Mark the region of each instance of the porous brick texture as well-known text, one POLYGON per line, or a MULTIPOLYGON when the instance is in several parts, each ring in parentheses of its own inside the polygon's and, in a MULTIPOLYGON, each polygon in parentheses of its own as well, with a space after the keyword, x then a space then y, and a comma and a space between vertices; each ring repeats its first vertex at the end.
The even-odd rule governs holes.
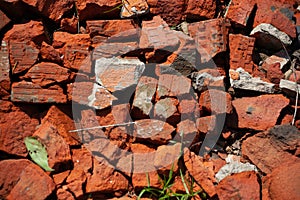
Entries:
POLYGON ((232 0, 84 0, 1 0, 0 5, 0 199, 49 200, 96 200, 103 199, 118 200, 155 199, 174 199, 184 194, 192 199, 295 200, 300 199, 299 187, 300 125, 299 98, 300 54, 299 3, 295 0, 266 1, 232 0), (28 149, 28 137, 35 138, 47 155, 36 160, 33 156, 41 149, 28 149))

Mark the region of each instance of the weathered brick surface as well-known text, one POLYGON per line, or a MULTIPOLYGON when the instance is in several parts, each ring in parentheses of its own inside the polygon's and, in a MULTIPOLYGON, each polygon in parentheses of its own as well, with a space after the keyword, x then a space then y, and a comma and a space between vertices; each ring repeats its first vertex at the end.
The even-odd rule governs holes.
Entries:
POLYGON ((252 60, 252 57, 254 48, 255 38, 244 36, 240 34, 235 35, 230 33, 229 38, 230 58, 230 68, 232 69, 236 69, 240 67, 241 67, 246 71, 250 73, 252 73, 254 64, 252 60))
POLYGON ((214 18, 216 11, 216 1, 210 0, 188 0, 187 3, 187 7, 185 13, 186 14, 188 19, 210 19, 214 18))
POLYGON ((0 49, 0 97, 2 97, 9 96, 10 92, 10 85, 11 83, 9 75, 10 71, 9 58, 9 56, 7 44, 5 41, 2 41, 0 49))
POLYGON ((231 1, 231 2, 227 12, 226 18, 227 18, 239 27, 243 27, 244 28, 248 25, 250 18, 250 16, 253 10, 255 5, 255 1, 248 0, 242 1, 236 0, 231 1))
POLYGON ((201 62, 207 62, 217 54, 221 52, 225 52, 227 49, 227 44, 229 28, 230 25, 226 19, 225 19, 219 18, 221 19, 213 19, 189 24, 188 28, 190 36, 195 39, 198 52, 200 55, 201 62))
POLYGON ((64 32, 55 32, 53 36, 53 47, 59 51, 63 58, 63 62, 64 66, 70 69, 77 70, 81 71, 85 73, 91 73, 91 54, 90 49, 91 43, 90 38, 88 34, 71 34, 64 32))
POLYGON ((37 84, 43 87, 59 83, 63 83, 69 80, 70 73, 70 69, 64 68, 56 64, 47 62, 43 62, 38 64, 37 64, 30 68, 30 70, 26 73, 24 77, 25 79, 29 79, 35 84, 37 84))
POLYGON ((38 46, 41 45, 42 41, 47 41, 46 35, 45 35, 43 23, 40 21, 34 21, 32 20, 27 23, 23 24, 15 24, 12 29, 5 33, 4 37, 5 41, 7 41, 12 42, 10 41, 19 42, 27 42, 31 41, 36 45, 38 46))
POLYGON ((175 0, 177 1, 171 0, 149 0, 147 1, 150 7, 150 13, 152 13, 155 15, 159 15, 171 26, 178 25, 181 21, 184 15, 184 5, 186 1, 184 0, 175 0))
POLYGON ((17 82, 12 84, 11 95, 11 100, 14 102, 22 102, 43 103, 66 103, 67 101, 66 95, 65 95, 63 90, 60 86, 56 85, 53 85, 47 88, 43 88, 39 85, 28 82, 23 81, 21 82, 17 82))
POLYGON ((161 19, 157 18, 154 18, 153 21, 148 22, 144 23, 141 31, 141 35, 139 45, 140 48, 147 48, 162 49, 166 51, 172 52, 176 51, 179 45, 179 39, 174 33, 174 31, 170 30, 168 30, 162 26, 161 26, 156 22, 161 19))
MULTIPOLYGON (((0 100, 0 116, 1 114, 0 123, 0 150, 12 155, 25 156, 27 155, 27 151, 24 142, 24 138, 33 134, 36 128, 39 124, 39 120, 34 118, 28 111, 28 109, 24 109, 24 107, 18 107, 12 103, 8 101, 4 101, 0 100)), ((30 110, 37 112, 36 110, 31 107, 30 110)))
POLYGON ((188 94, 190 93, 191 85, 191 81, 187 78, 183 76, 180 76, 168 74, 164 74, 160 76, 159 77, 157 92, 157 98, 168 96, 178 97, 182 95, 188 94))
POLYGON ((254 20, 254 27, 262 23, 267 23, 271 24, 276 27, 281 31, 287 33, 290 37, 295 38, 296 36, 296 32, 295 25, 292 19, 294 10, 293 5, 295 5, 296 1, 292 0, 282 1, 275 1, 269 0, 267 1, 258 1, 257 4, 257 9, 254 20))
POLYGON ((38 49, 31 44, 29 44, 26 42, 20 42, 10 41, 9 44, 10 59, 10 63, 12 67, 12 73, 15 74, 23 72, 27 70, 32 67, 35 62, 37 62, 39 51, 38 49))
POLYGON ((98 1, 92 0, 85 1, 87 0, 79 0, 74 2, 77 9, 80 21, 81 20, 93 19, 106 16, 107 17, 112 17, 114 18, 119 17, 119 14, 120 10, 118 9, 114 9, 118 6, 121 5, 122 1, 120 0, 114 0, 110 1, 102 0, 98 1))
POLYGON ((125 19, 127 20, 91 20, 86 22, 87 24, 87 32, 90 34, 91 38, 92 38, 97 35, 106 36, 106 37, 110 37, 114 36, 118 34, 121 38, 122 35, 125 39, 125 36, 129 33, 127 32, 133 29, 136 29, 136 25, 135 25, 133 20, 129 19, 125 19))
POLYGON ((74 1, 72 0, 62 0, 54 1, 48 0, 44 1, 32 0, 24 0, 23 2, 34 9, 37 12, 51 19, 56 22, 59 22, 64 14, 65 14, 71 11, 72 7, 73 9, 74 1))

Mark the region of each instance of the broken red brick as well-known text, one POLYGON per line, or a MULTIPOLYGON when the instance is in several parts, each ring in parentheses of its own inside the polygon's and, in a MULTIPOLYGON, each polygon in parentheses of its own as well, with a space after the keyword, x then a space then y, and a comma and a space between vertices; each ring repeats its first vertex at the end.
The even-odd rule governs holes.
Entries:
POLYGON ((125 19, 127 20, 95 20, 87 21, 87 31, 90 35, 91 39, 92 38, 97 35, 105 36, 107 37, 111 37, 117 35, 121 37, 122 35, 123 37, 121 38, 126 38, 126 36, 130 30, 134 30, 136 29, 136 25, 135 25, 133 20, 129 19, 125 19))
POLYGON ((272 1, 268 0, 270 1, 257 1, 257 9, 254 20, 254 24, 253 26, 255 27, 262 23, 267 23, 272 25, 289 35, 290 37, 295 38, 296 36, 296 32, 295 25, 292 18, 293 17, 292 13, 296 10, 292 6, 296 5, 296 1, 292 0, 282 1, 272 1))
POLYGON ((159 77, 157 92, 157 97, 160 98, 168 96, 171 97, 178 97, 190 93, 191 85, 191 80, 183 76, 180 76, 168 74, 164 74, 160 76, 159 77))
POLYGON ((112 166, 107 163, 104 158, 103 158, 98 157, 93 159, 93 171, 91 176, 87 179, 86 190, 87 193, 97 192, 108 193, 112 193, 116 191, 127 191, 128 187, 128 181, 121 173, 114 170, 112 166))
POLYGON ((0 123, 0 150, 5 152, 9 154, 21 156, 26 156, 27 152, 24 142, 24 138, 32 135, 39 123, 38 119, 34 118, 26 112, 29 110, 22 111, 22 107, 17 107, 12 103, 8 101, 4 101, 0 100, 0 112, 1 116, 0 123))
MULTIPOLYGON (((14 176, 18 175, 18 179, 11 182, 13 185, 9 192, 8 196, 6 196, 6 199, 46 199, 55 189, 55 185, 52 179, 38 166, 26 160, 4 160, 0 162, 1 169, 5 172, 6 177, 9 177, 9 179, 14 176), (11 176, 7 176, 9 172, 11 172, 11 176)), ((2 178, 1 176, 1 180, 3 180, 2 178)), ((9 188, 4 188, 7 189, 9 188)))
POLYGON ((53 47, 59 51, 62 56, 63 54, 63 61, 64 67, 66 67, 70 69, 78 70, 87 73, 91 73, 91 54, 90 49, 91 43, 90 38, 88 34, 72 34, 64 32, 55 32, 53 35, 53 47))
POLYGON ((185 13, 187 15, 186 18, 189 19, 197 20, 202 19, 211 19, 215 17, 216 11, 216 1, 210 0, 188 0, 187 5, 187 7, 185 13))
POLYGON ((214 185, 216 181, 214 175, 215 177, 215 175, 212 169, 205 166, 203 160, 200 156, 197 156, 194 152, 190 152, 187 148, 185 148, 184 159, 185 164, 188 172, 194 179, 196 183, 200 185, 209 196, 212 197, 216 195, 216 189, 214 185))
POLYGON ((178 102, 178 100, 173 98, 163 98, 165 99, 161 99, 155 103, 154 108, 154 117, 157 118, 162 119, 160 120, 166 121, 171 124, 174 125, 178 123, 179 120, 180 122, 180 116, 177 110, 178 102))
POLYGON ((225 113, 229 114, 233 112, 233 110, 231 102, 231 97, 229 93, 219 90, 211 89, 201 93, 199 100, 199 104, 201 109, 212 114, 220 114, 225 113))
POLYGON ((287 163, 283 163, 274 170, 270 176, 269 195, 271 199, 299 199, 300 197, 299 191, 297 185, 299 185, 300 183, 300 177, 298 173, 297 172, 300 168, 300 164, 299 160, 296 161, 287 163), (286 187, 281 187, 284 185, 286 187))
POLYGON ((111 106, 113 101, 117 99, 103 87, 96 84, 92 82, 76 82, 69 85, 68 86, 68 100, 70 101, 77 102, 77 103, 85 105, 90 106, 97 109, 103 109, 111 106))
POLYGON ((54 49, 54 47, 50 45, 45 42, 43 42, 40 50, 40 56, 43 60, 52 62, 56 63, 60 63, 62 62, 62 58, 61 58, 59 53, 58 51, 54 49))
POLYGON ((101 17, 108 17, 115 18, 119 17, 119 14, 120 10, 115 8, 122 4, 122 0, 113 0, 109 1, 103 0, 96 1, 92 0, 77 0, 75 2, 78 14, 80 20, 84 20, 93 19, 101 17))
POLYGON ((15 24, 12 29, 5 33, 4 38, 5 41, 14 42, 25 43, 29 46, 28 42, 32 41, 35 45, 39 46, 41 45, 43 41, 47 41, 46 35, 45 35, 43 23, 39 21, 33 21, 33 20, 29 22, 24 24, 15 24))
POLYGON ((55 169, 55 171, 60 171, 64 168, 70 168, 69 162, 71 161, 71 157, 69 145, 67 144, 63 138, 59 133, 56 127, 50 123, 46 121, 44 121, 39 128, 33 135, 39 138, 42 144, 46 146, 48 157, 48 161, 49 167, 55 169))
POLYGON ((234 0, 230 2, 226 17, 227 18, 237 26, 239 27, 246 28, 246 27, 248 24, 250 19, 250 15, 252 14, 255 4, 255 1, 248 0, 242 1, 234 0))
POLYGON ((79 20, 78 17, 74 16, 71 17, 73 18, 65 18, 61 19, 60 26, 60 30, 65 31, 69 33, 70 33, 74 34, 79 33, 78 28, 79 24, 79 20))
POLYGON ((150 12, 155 15, 159 15, 166 21, 169 26, 175 26, 179 24, 184 16, 184 9, 186 2, 185 0, 179 0, 173 1, 175 0, 149 0, 147 1, 150 7, 150 12), (175 6, 169 6, 171 5, 177 5, 175 6))
POLYGON ((197 127, 200 133, 202 133, 206 134, 214 130, 216 125, 216 116, 214 115, 210 115, 212 116, 201 117, 197 119, 196 124, 197 127))
POLYGON ((217 187, 216 186, 218 196, 220 200, 234 199, 237 198, 253 200, 259 200, 260 198, 260 186, 256 172, 252 171, 247 171, 245 172, 237 173, 226 177, 219 183, 217 187))
POLYGON ((174 33, 173 35, 173 31, 168 29, 160 24, 157 23, 162 19, 158 17, 154 17, 152 21, 147 21, 142 24, 142 28, 141 33, 139 45, 140 48, 150 48, 159 49, 170 52, 171 53, 177 50, 177 49, 179 45, 179 39, 174 33))
POLYGON ((152 119, 142 119, 144 120, 139 120, 135 121, 135 124, 134 137, 136 137, 137 141, 145 141, 150 142, 157 145, 169 143, 167 142, 172 139, 172 135, 171 135, 175 129, 174 127, 164 121, 152 119))
POLYGON ((35 84, 39 85, 43 87, 59 83, 63 83, 69 80, 70 72, 67 68, 64 68, 54 63, 44 62, 42 62, 31 67, 30 69, 24 76, 25 79, 29 79, 35 84))
POLYGON ((234 35, 236 34, 229 34, 229 38, 230 58, 230 68, 235 70, 236 69, 240 67, 251 74, 253 70, 253 66, 254 64, 252 60, 252 56, 254 48, 255 38, 244 36, 240 34, 234 35))
POLYGON ((12 74, 22 73, 23 72, 29 69, 33 66, 33 64, 37 62, 38 58, 39 50, 31 43, 10 41, 9 43, 10 63, 11 67, 12 65, 12 74))
POLYGON ((214 19, 203 21, 193 23, 189 24, 188 29, 190 36, 195 39, 198 52, 200 54, 201 58, 201 62, 207 62, 210 60, 219 53, 221 52, 225 52, 227 49, 227 44, 229 28, 230 25, 226 19, 225 19, 219 18, 221 19, 214 19))
POLYGON ((289 125, 282 125, 280 126, 276 126, 268 130, 269 131, 262 132, 246 139, 242 144, 242 154, 246 157, 264 173, 269 174, 273 171, 277 169, 284 163, 289 167, 288 163, 299 163, 299 158, 291 153, 289 152, 296 152, 299 148, 294 145, 300 141, 299 132, 296 127, 289 125))
POLYGON ((42 123, 50 122, 57 130, 58 134, 62 136, 67 144, 70 145, 78 145, 80 144, 80 140, 78 134, 74 132, 69 132, 70 130, 74 130, 75 128, 74 122, 71 115, 72 115, 70 108, 60 105, 62 106, 56 105, 58 106, 52 105, 54 106, 51 106, 46 115, 42 120, 42 123))
POLYGON ((63 89, 58 85, 53 85, 47 88, 43 88, 39 85, 34 84, 30 82, 20 81, 22 82, 17 82, 12 84, 12 89, 11 100, 15 102, 24 102, 45 103, 66 103, 67 101, 66 95, 64 93, 63 89))
POLYGON ((263 95, 256 97, 245 97, 238 99, 233 100, 232 103, 237 113, 238 117, 238 128, 248 128, 258 130, 265 130, 274 126, 275 125, 280 114, 282 109, 286 107, 289 103, 289 99, 280 94, 275 95, 263 95))
POLYGON ((40 2, 35 0, 26 0, 23 2, 32 8, 39 13, 47 17, 56 22, 59 22, 61 19, 61 17, 69 12, 70 12, 73 7, 74 3, 73 0, 55 1, 48 0, 40 2))

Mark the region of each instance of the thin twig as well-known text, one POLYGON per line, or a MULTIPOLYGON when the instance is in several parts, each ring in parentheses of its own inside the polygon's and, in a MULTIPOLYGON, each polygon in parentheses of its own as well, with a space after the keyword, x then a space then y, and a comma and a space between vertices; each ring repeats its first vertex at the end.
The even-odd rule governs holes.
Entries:
POLYGON ((226 8, 225 15, 224 13, 224 18, 226 18, 227 14, 232 2, 232 0, 230 0, 230 1, 227 7, 226 8))
POLYGON ((79 129, 73 130, 68 131, 70 132, 77 132, 89 130, 99 129, 111 127, 122 126, 126 126, 131 124, 135 124, 135 122, 130 122, 126 123, 114 124, 109 125, 99 126, 92 127, 79 129))
POLYGON ((295 71, 296 59, 292 60, 291 59, 285 46, 282 42, 283 41, 280 41, 284 49, 284 50, 286 53, 290 62, 291 62, 291 66, 290 70, 291 69, 293 74, 294 74, 295 83, 296 93, 296 99, 294 112, 292 121, 292 125, 294 125, 297 113, 298 106, 299 92, 299 88, 297 82, 297 76, 295 71))
POLYGON ((297 82, 297 76, 295 72, 295 68, 296 60, 295 58, 292 62, 292 66, 290 67, 292 67, 292 71, 294 75, 295 82, 296 84, 295 83, 296 91, 296 97, 295 108, 293 117, 292 121, 292 125, 294 125, 296 116, 297 115, 298 103, 299 94, 299 90, 297 82))

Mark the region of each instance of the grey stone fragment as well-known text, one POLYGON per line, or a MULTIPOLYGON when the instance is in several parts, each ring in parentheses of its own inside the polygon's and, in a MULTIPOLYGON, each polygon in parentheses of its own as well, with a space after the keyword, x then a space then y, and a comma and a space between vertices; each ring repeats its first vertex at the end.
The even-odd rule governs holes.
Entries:
MULTIPOLYGON (((275 84, 262 81, 259 77, 253 77, 247 72, 243 69, 242 68, 238 68, 234 71, 237 72, 239 73, 239 79, 237 80, 235 80, 230 77, 230 81, 231 85, 234 89, 239 89, 248 90, 265 93, 274 93, 275 91, 275 84)), ((230 70, 233 71, 234 70, 230 70)))
POLYGON ((282 48, 283 48, 283 44, 287 46, 292 44, 292 41, 289 36, 285 33, 277 29, 277 28, 270 24, 265 23, 261 23, 261 24, 257 26, 251 31, 250 35, 255 37, 256 39, 257 44, 262 48, 272 50, 278 50, 282 48))
POLYGON ((300 92, 300 86, 298 83, 296 86, 295 82, 283 79, 281 79, 280 82, 279 86, 282 91, 289 94, 293 94, 291 93, 295 94, 297 91, 297 89, 299 94, 300 92))
POLYGON ((226 177, 232 174, 237 173, 248 171, 257 171, 257 167, 256 166, 249 163, 242 163, 238 160, 233 159, 233 156, 231 155, 227 155, 229 156, 225 159, 227 163, 219 170, 215 176, 218 182, 219 182, 226 177))

